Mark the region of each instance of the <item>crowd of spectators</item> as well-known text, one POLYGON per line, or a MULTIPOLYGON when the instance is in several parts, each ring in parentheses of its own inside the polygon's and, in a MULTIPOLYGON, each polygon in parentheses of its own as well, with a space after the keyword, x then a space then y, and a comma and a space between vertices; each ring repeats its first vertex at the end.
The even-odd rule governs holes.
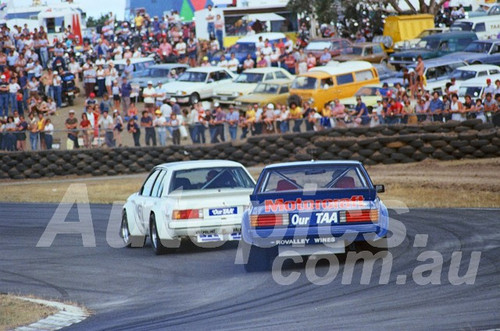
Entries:
MULTIPOLYGON (((223 20, 219 15, 213 15, 209 5, 206 23, 211 38, 207 41, 197 40, 192 25, 182 24, 178 13, 162 17, 152 17, 140 11, 134 19, 134 32, 129 23, 123 23, 117 29, 112 14, 100 34, 94 33, 80 45, 70 26, 66 28, 63 40, 56 40, 51 44, 43 27, 30 31, 26 26, 11 29, 3 25, 0 31, 0 150, 27 150, 27 139, 31 150, 52 149, 55 132, 66 130, 66 149, 99 146, 117 147, 123 145, 123 133, 131 135, 135 146, 141 146, 141 134, 146 145, 180 144, 183 139, 196 143, 213 143, 266 133, 311 130, 317 131, 333 127, 407 123, 429 121, 464 120, 472 117, 488 121, 500 103, 500 81, 489 82, 484 94, 478 98, 466 97, 463 103, 459 101, 454 82, 449 82, 443 95, 426 92, 423 76, 424 66, 420 58, 415 70, 405 71, 403 85, 397 85, 395 92, 385 85, 379 92, 379 100, 375 106, 366 106, 360 96, 354 108, 347 108, 336 100, 319 111, 311 106, 309 102, 285 104, 252 105, 249 109, 223 109, 218 103, 206 108, 201 102, 183 109, 174 98, 167 99, 161 84, 154 88, 151 83, 143 90, 144 104, 133 99, 130 81, 134 67, 129 60, 153 51, 161 56, 162 60, 171 59, 193 65, 209 66, 218 61, 217 65, 234 71, 256 67, 281 66, 293 74, 300 74, 315 66, 326 65, 332 58, 327 50, 317 59, 313 54, 307 54, 287 37, 273 44, 261 38, 257 43, 255 61, 250 53, 242 63, 232 54, 215 59, 215 54, 224 49, 222 39, 223 20), (64 77, 71 73, 81 91, 78 97, 85 98, 83 109, 60 112, 64 95, 64 77), (63 127, 54 128, 51 117, 57 114, 67 117, 63 127), (125 59, 126 65, 120 70, 113 63, 125 59), (85 54, 84 58, 78 58, 78 54, 85 54)), ((355 42, 363 42, 365 37, 357 33, 355 42)), ((246 34, 255 34, 250 26, 246 34)))

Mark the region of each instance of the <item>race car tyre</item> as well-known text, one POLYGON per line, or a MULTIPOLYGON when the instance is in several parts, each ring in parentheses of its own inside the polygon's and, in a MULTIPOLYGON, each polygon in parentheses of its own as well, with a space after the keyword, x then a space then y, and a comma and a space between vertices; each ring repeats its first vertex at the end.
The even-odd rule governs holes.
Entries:
POLYGON ((380 252, 388 252, 387 237, 383 237, 375 241, 356 241, 355 244, 356 248, 356 252, 359 253, 365 251, 367 251, 375 255, 376 254, 380 252))
POLYGON ((189 100, 190 104, 193 105, 199 102, 200 101, 200 97, 198 93, 195 92, 190 95, 189 100))
POLYGON ((120 236, 123 240, 126 246, 130 248, 143 247, 145 243, 145 236, 134 236, 130 235, 130 231, 129 231, 127 215, 125 209, 122 214, 122 219, 120 231, 120 236))
POLYGON ((168 249, 162 243, 160 238, 159 237, 158 233, 157 226, 154 214, 151 214, 150 219, 150 237, 153 250, 156 255, 162 255, 166 253, 167 253, 168 249))
POLYGON ((249 249, 249 254, 247 263, 244 265, 245 271, 250 272, 266 271, 270 269, 273 261, 276 254, 272 254, 276 251, 271 248, 264 248, 252 245, 249 249))

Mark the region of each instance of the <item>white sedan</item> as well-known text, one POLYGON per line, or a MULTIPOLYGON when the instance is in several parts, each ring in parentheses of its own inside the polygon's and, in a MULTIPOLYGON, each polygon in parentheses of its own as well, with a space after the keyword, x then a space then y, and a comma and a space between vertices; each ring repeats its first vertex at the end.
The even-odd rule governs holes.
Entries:
POLYGON ((237 97, 247 95, 254 91, 259 83, 271 81, 277 79, 287 79, 292 80, 296 77, 284 69, 276 67, 266 67, 264 68, 258 68, 248 69, 244 71, 234 80, 233 84, 225 85, 214 90, 214 99, 221 104, 234 104, 237 97))
POLYGON ((237 162, 220 160, 207 160, 166 163, 156 166, 148 176, 139 192, 132 194, 127 200, 123 208, 120 234, 127 246, 132 247, 143 247, 146 237, 150 236, 153 249, 156 254, 163 254, 172 249, 179 247, 182 239, 191 239, 194 243, 203 245, 207 243, 240 240, 241 236, 241 222, 243 213, 251 201, 249 197, 254 188, 255 182, 244 166, 237 162))
POLYGON ((231 84, 235 76, 232 72, 225 68, 217 67, 197 67, 195 68, 190 68, 180 75, 177 80, 163 85, 167 98, 175 98, 180 103, 187 103, 194 104, 204 99, 213 98, 215 89, 221 86, 231 84))

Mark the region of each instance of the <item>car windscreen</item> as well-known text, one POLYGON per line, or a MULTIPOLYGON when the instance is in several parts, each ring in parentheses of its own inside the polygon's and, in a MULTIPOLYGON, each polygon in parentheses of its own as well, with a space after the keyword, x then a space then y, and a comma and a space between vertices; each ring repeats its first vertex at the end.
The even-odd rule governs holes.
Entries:
POLYGON ((352 47, 352 53, 350 54, 357 55, 362 55, 363 53, 363 47, 352 47))
POLYGON ((475 98, 479 98, 481 95, 481 93, 482 87, 478 86, 463 86, 459 88, 459 92, 458 93, 459 97, 464 97, 467 95, 468 95, 475 99, 475 98))
POLYGON ((328 41, 312 41, 306 46, 305 51, 323 51, 325 48, 330 49, 331 45, 332 44, 328 41))
POLYGON ((147 70, 136 71, 132 73, 132 77, 134 78, 138 78, 145 77, 149 76, 149 69, 145 69, 147 70))
POLYGON ((380 88, 376 87, 370 87, 364 86, 366 87, 361 87, 355 94, 355 96, 374 96, 379 95, 379 92, 380 88))
POLYGON ((148 76, 151 77, 167 77, 169 73, 169 69, 162 68, 164 69, 156 68, 151 68, 150 67, 148 76))
POLYGON ((436 38, 431 38, 427 39, 423 39, 416 44, 416 48, 421 49, 433 50, 438 49, 440 42, 440 40, 436 38))
POLYGON ((258 84, 253 93, 276 94, 279 90, 279 85, 275 84, 271 84, 265 83, 267 84, 258 84))
POLYGON ((204 82, 206 81, 207 73, 203 72, 187 71, 186 70, 178 79, 178 81, 193 82, 204 82))
POLYGON ((449 78, 454 78, 457 80, 464 80, 471 79, 476 77, 476 71, 460 69, 455 69, 451 74, 449 78))
POLYGON ((299 167, 292 167, 269 169, 260 183, 257 192, 261 193, 287 191, 298 191, 302 192, 307 191, 314 195, 314 191, 321 190, 352 189, 356 189, 369 188, 366 178, 362 174, 357 165, 340 165, 310 164, 310 165, 299 167))
POLYGON ((313 77, 303 76, 299 77, 296 77, 292 84, 292 89, 315 89, 317 86, 317 79, 313 77))
POLYGON ((236 44, 230 47, 229 53, 233 52, 236 53, 245 53, 254 54, 256 51, 256 47, 254 43, 236 43, 236 44))
POLYGON ((471 22, 466 22, 462 21, 464 22, 455 22, 451 25, 450 30, 455 31, 472 31, 473 23, 471 22))
POLYGON ((264 74, 260 73, 246 73, 244 72, 240 74, 235 80, 236 83, 257 83, 262 81, 264 76, 264 74))
POLYGON ((245 170, 240 167, 209 167, 205 168, 201 168, 185 170, 178 170, 173 173, 172 180, 170 187, 170 192, 181 189, 185 191, 194 190, 228 189, 254 188, 254 183, 245 170))
POLYGON ((481 42, 471 42, 464 50, 465 52, 469 52, 482 53, 486 54, 488 53, 490 49, 492 44, 491 43, 481 42))

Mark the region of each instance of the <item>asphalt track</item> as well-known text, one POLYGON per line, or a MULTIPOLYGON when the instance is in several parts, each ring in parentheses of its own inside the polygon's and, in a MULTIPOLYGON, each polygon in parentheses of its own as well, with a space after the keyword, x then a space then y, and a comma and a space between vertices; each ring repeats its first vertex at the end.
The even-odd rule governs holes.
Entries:
MULTIPOLYGON (((97 330, 220 329, 277 329, 281 330, 328 329, 398 329, 411 330, 448 329, 491 329, 500 325, 500 209, 481 210, 473 209, 417 209, 401 214, 391 211, 391 216, 404 224, 406 232, 403 243, 388 251, 394 257, 388 284, 379 284, 380 264, 376 263, 369 285, 361 284, 361 267, 356 266, 351 284, 342 284, 342 272, 346 265, 341 263, 339 274, 326 285, 315 285, 306 277, 304 264, 287 267, 283 274, 302 273, 292 285, 279 285, 273 278, 271 272, 245 273, 242 266, 234 263, 237 243, 228 244, 216 249, 204 249, 189 245, 170 255, 155 256, 148 242, 143 249, 112 248, 105 239, 111 210, 110 205, 91 205, 91 213, 97 247, 83 247, 81 235, 59 234, 49 248, 35 247, 58 205, 0 203, 0 292, 31 294, 45 298, 76 302, 84 305, 95 314, 70 330, 97 330), (459 275, 465 274, 473 251, 480 252, 480 262, 474 284, 451 285, 448 275, 451 257, 455 250, 463 253, 459 275), (433 275, 429 270, 421 275, 431 277, 440 284, 419 285, 420 281, 412 274, 432 260, 418 261, 419 254, 432 254, 442 256, 444 264, 435 266, 433 275)), ((65 221, 78 221, 77 209, 74 205, 65 221)), ((328 271, 328 263, 320 263, 315 272, 321 276, 328 271)))

